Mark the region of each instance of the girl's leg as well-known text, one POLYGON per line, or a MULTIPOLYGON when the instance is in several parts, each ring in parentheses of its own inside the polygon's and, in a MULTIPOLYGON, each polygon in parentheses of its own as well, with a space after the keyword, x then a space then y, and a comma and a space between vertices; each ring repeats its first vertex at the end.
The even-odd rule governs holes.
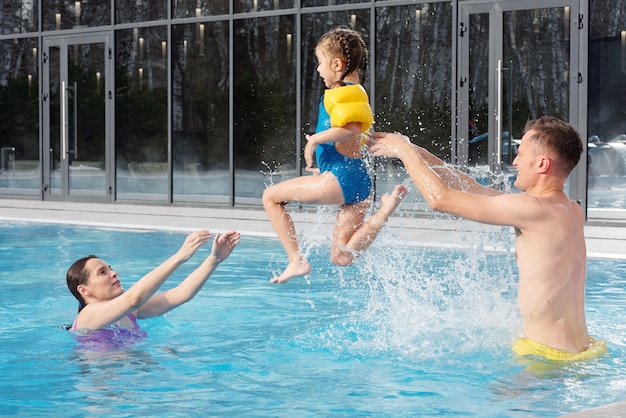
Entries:
POLYGON ((403 185, 397 185, 391 193, 382 196, 380 208, 364 223, 366 211, 369 205, 369 199, 356 204, 344 205, 339 212, 333 236, 333 246, 331 250, 331 262, 343 266, 351 265, 362 252, 370 246, 386 222, 404 198, 408 192, 407 188, 403 185))
POLYGON ((265 191, 263 195, 263 204, 274 229, 286 252, 289 260, 288 265, 280 275, 270 279, 274 283, 280 283, 285 282, 293 277, 305 275, 311 272, 311 267, 300 251, 293 222, 284 205, 288 202, 327 204, 339 205, 343 204, 343 195, 338 182, 332 174, 327 172, 320 175, 299 177, 291 179, 269 187, 265 191))

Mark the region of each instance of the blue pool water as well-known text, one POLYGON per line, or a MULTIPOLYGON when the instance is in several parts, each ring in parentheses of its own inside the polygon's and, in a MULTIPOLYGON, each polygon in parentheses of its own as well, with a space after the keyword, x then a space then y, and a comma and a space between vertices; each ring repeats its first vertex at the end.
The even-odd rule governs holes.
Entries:
MULTIPOLYGON (((518 335, 520 323, 516 307, 516 273, 512 253, 489 253, 473 248, 443 250, 400 244, 386 232, 354 267, 340 269, 328 263, 328 243, 321 239, 305 243, 315 270, 305 279, 294 279, 285 285, 271 285, 267 279, 284 265, 284 254, 277 240, 245 236, 231 257, 223 263, 194 300, 162 317, 140 322, 148 337, 130 348, 101 352, 80 350, 63 326, 72 322, 78 306, 65 286, 65 272, 73 260, 92 253, 104 258, 118 271, 126 288, 181 245, 184 233, 105 230, 94 228, 0 222, 0 284, 2 291, 0 307, 0 414, 28 416, 392 416, 409 416, 552 417, 626 399, 626 370, 624 363, 626 324, 626 264, 618 260, 589 260, 587 315, 591 334, 607 340, 611 354, 599 359, 559 368, 530 371, 509 352, 512 340, 518 335)), ((205 247, 164 286, 174 285, 210 250, 205 247)))

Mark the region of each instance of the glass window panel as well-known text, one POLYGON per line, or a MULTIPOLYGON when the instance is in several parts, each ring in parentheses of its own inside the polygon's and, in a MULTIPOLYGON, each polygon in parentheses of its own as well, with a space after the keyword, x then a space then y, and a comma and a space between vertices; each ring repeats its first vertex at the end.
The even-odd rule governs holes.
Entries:
POLYGON ((168 141, 167 68, 167 27, 151 27, 116 31, 116 98, 115 133, 117 198, 121 200, 128 199, 146 201, 166 201, 168 190, 168 141))
POLYGON ((515 11, 503 13, 503 100, 503 109, 513 108, 512 112, 503 111, 503 131, 512 130, 514 138, 520 138, 527 120, 537 118, 543 115, 550 115, 569 121, 569 52, 570 48, 569 35, 569 19, 563 7, 540 9, 515 11), (545 65, 534 65, 542 61, 545 65), (551 36, 539 36, 539 34, 548 34, 551 36))
POLYGON ((43 19, 43 27, 44 31, 71 29, 86 27, 94 27, 106 25, 110 25, 110 18, 111 14, 110 7, 110 0, 87 0, 77 1, 55 0, 53 1, 43 1, 42 11, 43 19))
POLYGON ((297 175, 296 170, 297 151, 296 146, 296 99, 295 68, 296 60, 294 47, 298 41, 294 36, 294 16, 283 16, 236 21, 233 57, 234 83, 234 134, 235 196, 239 203, 245 202, 246 198, 253 198, 254 203, 260 203, 260 198, 268 182, 274 182, 297 175))
POLYGON ((624 93, 626 89, 626 4, 622 1, 605 1, 591 0, 590 5, 589 41, 588 128, 588 208, 621 209, 626 208, 626 97, 624 93))
POLYGON ((173 192, 175 201, 192 202, 217 202, 228 203, 230 199, 229 135, 229 54, 228 21, 177 25, 173 27, 172 72, 172 124, 173 192))
POLYGON ((235 13, 245 13, 261 11, 275 10, 291 8, 295 7, 295 0, 234 0, 234 7, 235 13))
POLYGON ((167 0, 115 0, 115 19, 116 23, 131 23, 144 22, 165 19, 167 18, 167 0))
POLYGON ((353 4, 362 3, 366 2, 369 3, 369 1, 359 0, 301 0, 302 7, 310 7, 329 6, 333 6, 339 4, 353 4))
MULTIPOLYGON (((451 122, 450 96, 452 80, 451 63, 453 29, 452 24, 452 8, 450 3, 425 3, 408 6, 378 8, 376 18, 376 68, 375 127, 376 131, 401 132, 409 136, 414 143, 427 149, 448 162, 451 154, 450 142, 451 122)), ((388 192, 399 181, 398 177, 402 171, 397 166, 397 162, 386 159, 377 159, 376 176, 378 194, 388 192)), ((411 193, 409 199, 417 198, 418 194, 411 193)))
POLYGON ((468 50, 469 66, 469 83, 468 148, 468 162, 472 165, 488 165, 488 139, 489 83, 489 77, 485 76, 489 70, 489 26, 490 21, 488 13, 478 13, 469 15, 469 46, 468 50))
POLYGON ((39 127, 39 55, 37 39, 17 39, 0 42, 0 55, 3 65, 0 66, 0 122, 0 193, 8 191, 12 194, 39 195, 41 191, 40 170, 39 127))
POLYGON ((38 2, 33 0, 14 1, 4 1, 2 4, 2 11, 0 14, 0 34, 9 34, 33 32, 38 30, 38 2))
POLYGON ((195 17, 221 15, 229 13, 229 0, 172 0, 172 16, 175 18, 180 18, 195 17))
POLYGON ((70 163, 68 193, 73 195, 94 196, 106 196, 106 162, 105 158, 106 136, 106 125, 105 121, 106 109, 106 97, 105 93, 107 52, 105 42, 95 42, 70 45, 67 52, 68 66, 68 82, 67 91, 68 113, 68 156, 70 163))

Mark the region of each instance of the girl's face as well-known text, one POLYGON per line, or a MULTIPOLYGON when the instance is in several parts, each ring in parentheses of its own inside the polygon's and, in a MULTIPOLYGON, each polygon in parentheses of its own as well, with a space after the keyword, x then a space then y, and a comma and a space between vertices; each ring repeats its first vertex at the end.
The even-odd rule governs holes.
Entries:
POLYGON ((322 78, 326 87, 330 88, 333 84, 339 80, 343 71, 344 63, 338 58, 330 58, 327 52, 323 46, 316 46, 315 52, 318 62, 317 71, 322 78))

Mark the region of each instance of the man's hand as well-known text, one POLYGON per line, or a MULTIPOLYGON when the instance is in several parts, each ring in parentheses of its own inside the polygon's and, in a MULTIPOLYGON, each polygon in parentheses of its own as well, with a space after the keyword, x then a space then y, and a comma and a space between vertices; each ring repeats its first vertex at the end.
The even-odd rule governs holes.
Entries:
POLYGON ((381 156, 397 158, 401 158, 407 150, 407 147, 412 147, 412 144, 407 136, 397 133, 372 132, 371 138, 367 143, 370 152, 375 156, 381 156))

